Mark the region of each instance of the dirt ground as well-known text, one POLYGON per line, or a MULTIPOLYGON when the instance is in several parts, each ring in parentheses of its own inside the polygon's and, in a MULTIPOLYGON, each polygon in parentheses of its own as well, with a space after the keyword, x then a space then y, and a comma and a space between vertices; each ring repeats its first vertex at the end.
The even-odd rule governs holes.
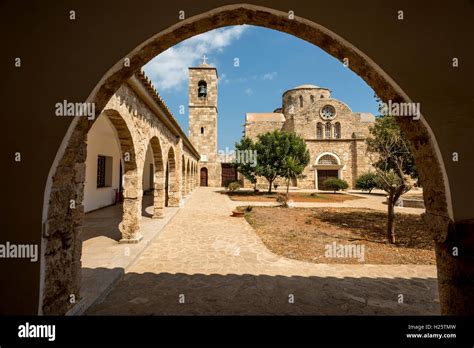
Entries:
POLYGON ((276 254, 293 259, 318 263, 348 263, 355 264, 359 263, 378 264, 435 264, 434 244, 429 231, 423 224, 419 215, 409 214, 396 214, 396 228, 397 244, 389 244, 386 237, 386 213, 368 209, 342 208, 293 208, 271 207, 252 207, 251 212, 246 212, 245 217, 255 230, 267 247, 276 254), (363 262, 360 258, 352 257, 334 257, 327 253, 328 248, 334 251, 341 245, 358 245, 363 248, 363 262))
MULTIPOLYGON (((297 192, 289 192, 289 198, 295 202, 317 202, 332 203, 343 202, 348 200, 361 199, 365 199, 365 198, 356 196, 339 193, 321 193, 297 192)), ((238 201, 263 202, 276 202, 277 197, 280 192, 276 193, 276 192, 271 193, 263 192, 254 193, 253 191, 243 191, 241 192, 230 193, 228 192, 222 192, 229 196, 231 200, 238 201)))

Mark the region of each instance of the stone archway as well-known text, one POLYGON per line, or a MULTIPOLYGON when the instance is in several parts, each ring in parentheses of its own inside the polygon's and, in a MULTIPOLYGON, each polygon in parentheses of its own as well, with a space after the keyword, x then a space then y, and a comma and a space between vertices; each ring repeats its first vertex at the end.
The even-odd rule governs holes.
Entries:
MULTIPOLYGON (((382 99, 397 102, 412 102, 408 95, 371 59, 353 45, 321 25, 299 17, 289 18, 288 13, 249 4, 239 4, 220 7, 182 21, 159 33, 144 42, 138 44, 126 57, 130 60, 130 66, 124 67, 122 60, 117 62, 103 77, 93 90, 87 101, 94 102, 99 113, 111 96, 122 84, 152 58, 172 46, 195 35, 224 26, 246 24, 261 26, 291 34, 316 45, 339 60, 346 60, 350 62, 349 68, 365 80, 382 99)), ((472 268, 472 261, 462 255, 454 261, 451 251, 453 243, 457 243, 457 237, 450 237, 459 227, 461 231, 468 227, 463 226, 455 227, 448 180, 441 155, 435 138, 424 116, 417 122, 407 118, 399 118, 399 123, 409 139, 423 186, 426 211, 426 220, 433 232, 436 243, 440 298, 443 313, 467 313, 474 312, 473 306, 468 293, 473 290, 472 279, 466 283, 466 271, 472 268)), ((53 230, 62 231, 73 244, 76 237, 73 226, 78 227, 82 224, 82 215, 75 213, 72 218, 67 212, 57 212, 62 209, 57 202, 65 202, 70 196, 80 196, 82 192, 81 181, 73 179, 83 175, 84 150, 83 145, 89 126, 88 121, 81 118, 73 121, 55 160, 57 166, 51 170, 53 176, 51 186, 46 188, 45 193, 50 198, 47 208, 47 225, 54 225, 53 230), (66 189, 58 193, 58 187, 66 189)), ((47 267, 50 261, 46 260, 41 298, 44 311, 51 298, 58 294, 57 289, 50 289, 51 284, 46 280, 51 277, 57 278, 58 267, 47 267)), ((63 254, 62 258, 70 260, 66 264, 77 262, 78 257, 70 254, 70 250, 43 248, 45 259, 56 254, 63 254)), ((176 204, 176 198, 171 195, 178 185, 174 182, 170 182, 170 203, 176 204)), ((128 204, 132 210, 133 194, 130 194, 128 204)), ((62 309, 53 306, 52 312, 61 313, 62 309)), ((176 164, 167 161, 167 171, 176 164)), ((71 273, 71 269, 66 269, 64 275, 71 273)), ((460 240, 467 240, 459 234, 460 240)), ((199 175, 196 169, 196 180, 199 175)))
POLYGON ((184 197, 185 197, 187 193, 186 188, 186 180, 187 180, 186 176, 186 172, 187 168, 186 167, 186 163, 184 155, 182 156, 181 165, 182 169, 181 180, 181 196, 184 197))
MULTIPOLYGON (((81 137, 75 137, 74 141, 70 142, 69 147, 62 160, 63 165, 58 166, 53 177, 46 224, 43 234, 44 266, 44 291, 42 299, 42 312, 46 314, 63 313, 67 311, 68 300, 71 294, 79 294, 81 282, 81 265, 82 241, 79 235, 82 227, 84 216, 83 198, 85 173, 85 162, 87 154, 87 144, 85 140, 81 142, 81 137), (71 160, 74 156, 77 162, 67 165, 67 159, 71 160)), ((138 240, 141 238, 139 222, 141 213, 141 181, 138 177, 135 146, 127 124, 118 111, 108 108, 101 113, 106 116, 115 130, 118 137, 122 157, 123 197, 123 216, 119 228, 122 235, 122 241, 138 240)), ((93 123, 82 120, 75 132, 84 133, 86 137, 93 123)))
POLYGON ((165 185, 164 178, 165 180, 162 152, 161 146, 158 137, 154 136, 150 139, 150 145, 152 149, 154 162, 154 174, 153 181, 154 185, 153 190, 153 218, 162 218, 164 215, 165 193, 165 185))
POLYGON ((185 182, 186 188, 185 187, 186 194, 188 194, 192 191, 192 187, 191 168, 191 164, 189 159, 187 160, 186 171, 186 178, 185 182))
POLYGON ((168 202, 168 206, 175 207, 179 206, 180 202, 180 186, 178 181, 179 179, 177 171, 179 170, 176 159, 175 152, 174 148, 171 146, 168 151, 167 160, 167 182, 168 202))
POLYGON ((118 136, 122 154, 123 170, 123 218, 119 228, 122 234, 122 238, 119 242, 126 243, 131 243, 136 242, 142 239, 140 232, 141 206, 141 198, 142 194, 141 185, 141 181, 138 174, 135 148, 132 136, 126 123, 122 117, 117 111, 108 109, 103 112, 111 122, 116 130, 118 136))

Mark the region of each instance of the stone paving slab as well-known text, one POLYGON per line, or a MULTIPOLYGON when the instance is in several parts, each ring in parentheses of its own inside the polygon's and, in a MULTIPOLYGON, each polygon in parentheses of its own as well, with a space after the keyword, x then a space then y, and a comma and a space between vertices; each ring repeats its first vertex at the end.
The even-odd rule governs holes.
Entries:
MULTIPOLYGON (((71 315, 81 315, 93 304, 102 300, 113 287, 123 276, 128 268, 177 213, 179 209, 172 207, 165 208, 165 215, 163 219, 153 219, 149 217, 143 216, 140 225, 143 238, 138 244, 118 244, 121 237, 118 227, 122 214, 122 207, 118 205, 105 208, 86 214, 82 233, 83 245, 81 262, 82 266, 82 273, 80 301, 66 314, 71 315)), ((144 210, 143 215, 149 215, 153 208, 151 200, 146 196, 144 205, 150 205, 144 210)))
POLYGON ((127 271, 124 277, 102 302, 90 308, 86 314, 118 315, 122 314, 159 315, 195 314, 199 315, 244 314, 398 314, 440 314, 437 290, 436 267, 429 265, 369 265, 317 264, 288 259, 274 254, 268 250, 245 219, 230 216, 235 202, 211 188, 198 188, 189 199, 187 203, 127 271), (295 303, 289 303, 290 295, 294 295, 295 303), (398 303, 399 295, 403 295, 403 303, 398 303))

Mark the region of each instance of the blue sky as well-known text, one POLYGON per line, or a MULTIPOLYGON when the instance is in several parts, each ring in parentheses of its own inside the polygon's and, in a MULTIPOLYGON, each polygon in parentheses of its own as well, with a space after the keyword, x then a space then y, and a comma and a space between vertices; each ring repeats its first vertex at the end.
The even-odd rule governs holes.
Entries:
POLYGON ((216 67, 219 75, 218 106, 218 149, 223 151, 227 147, 232 150, 235 143, 241 138, 246 112, 271 112, 276 108, 281 106, 281 96, 284 91, 303 84, 312 84, 328 88, 332 91, 332 97, 345 102, 355 112, 370 112, 377 115, 378 106, 372 89, 358 76, 340 62, 316 46, 288 34, 264 28, 244 25, 221 28, 188 39, 160 54, 144 66, 145 73, 149 76, 184 131, 188 133, 188 66, 198 66, 204 53, 208 58, 208 63, 216 67), (234 67, 235 58, 239 58, 239 67, 234 67), (180 105, 184 105, 184 114, 180 114, 180 105))

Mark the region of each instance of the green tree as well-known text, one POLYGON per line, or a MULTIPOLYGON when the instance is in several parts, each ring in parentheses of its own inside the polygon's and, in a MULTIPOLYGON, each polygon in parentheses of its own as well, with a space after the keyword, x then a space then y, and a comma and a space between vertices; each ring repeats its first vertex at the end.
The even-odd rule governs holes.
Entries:
POLYGON ((335 178, 329 178, 324 181, 324 185, 328 187, 336 193, 336 191, 347 189, 349 186, 347 182, 347 181, 341 179, 335 178))
POLYGON ((369 195, 373 189, 377 188, 377 174, 375 173, 365 173, 358 177, 356 183, 355 187, 363 191, 369 191, 369 195))
MULTIPOLYGON (((256 188, 257 179, 256 168, 256 164, 259 164, 252 161, 236 161, 232 163, 232 164, 236 171, 242 174, 248 181, 254 185, 254 191, 256 188)), ((254 153, 255 149, 255 143, 249 137, 244 137, 239 142, 235 144, 235 149, 242 154, 248 153, 254 153)))
MULTIPOLYGON (((288 206, 289 196, 289 188, 291 179, 293 179, 301 175, 309 160, 305 164, 294 157, 290 155, 284 159, 282 169, 282 177, 286 178, 286 192, 284 206, 288 206)), ((308 155, 309 157, 309 152, 308 155)))
POLYGON ((272 184, 277 177, 282 177, 288 180, 295 176, 302 173, 305 166, 309 163, 310 157, 309 152, 306 147, 305 140, 293 133, 278 131, 273 131, 258 136, 258 141, 254 144, 257 151, 257 159, 256 174, 265 178, 269 184, 268 192, 272 193, 272 184))
POLYGON ((414 159, 409 148, 409 143, 406 137, 398 125, 396 119, 392 116, 381 116, 376 119, 374 126, 370 128, 370 136, 367 140, 367 149, 369 157, 376 171, 377 176, 376 178, 377 186, 388 193, 387 239, 392 243, 396 243, 395 230, 395 220, 394 207, 400 196, 411 189, 410 177, 415 178, 417 175, 414 159))

